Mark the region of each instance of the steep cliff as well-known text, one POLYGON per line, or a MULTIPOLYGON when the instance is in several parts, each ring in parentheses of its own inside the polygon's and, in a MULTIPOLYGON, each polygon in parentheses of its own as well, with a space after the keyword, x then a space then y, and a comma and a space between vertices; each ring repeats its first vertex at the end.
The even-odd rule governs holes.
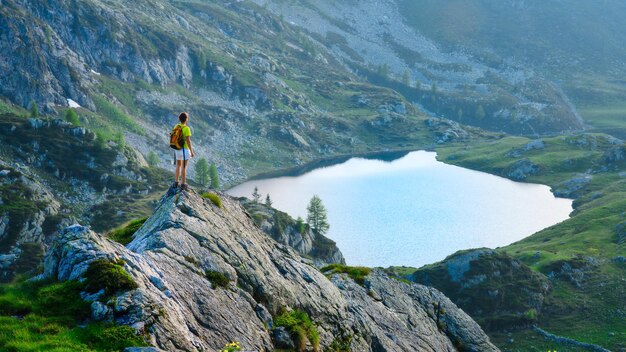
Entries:
POLYGON ((133 241, 125 247, 78 225, 67 228, 56 237, 46 257, 44 276, 64 280, 86 277, 88 287, 93 281, 91 269, 95 260, 102 259, 123 267, 137 285, 113 292, 100 292, 85 297, 92 302, 93 318, 132 326, 147 335, 152 344, 166 350, 195 351, 213 351, 232 341, 239 341, 245 349, 269 351, 278 346, 294 346, 292 339, 315 350, 345 344, 355 351, 497 351, 477 324, 437 290, 416 284, 409 284, 393 279, 375 269, 363 280, 355 280, 344 274, 325 275, 290 248, 271 239, 258 228, 237 200, 222 194, 222 208, 192 192, 170 192, 163 197, 156 211, 135 234, 133 241), (300 312, 311 319, 314 333, 307 334, 307 338, 299 338, 285 323, 285 314, 300 312))
POLYGON ((278 242, 289 246, 296 250, 300 255, 310 258, 316 261, 316 265, 320 266, 326 263, 334 263, 345 264, 345 260, 341 252, 337 247, 335 242, 323 235, 314 231, 305 224, 298 225, 298 222, 288 214, 280 211, 270 206, 242 198, 241 203, 250 214, 258 226, 267 234, 278 242))

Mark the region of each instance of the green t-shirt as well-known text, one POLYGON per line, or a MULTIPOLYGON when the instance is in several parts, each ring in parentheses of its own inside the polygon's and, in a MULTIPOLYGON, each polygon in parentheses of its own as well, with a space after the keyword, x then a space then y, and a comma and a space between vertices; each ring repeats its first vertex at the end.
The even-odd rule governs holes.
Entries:
POLYGON ((183 148, 189 149, 188 145, 187 144, 187 140, 186 138, 191 136, 192 135, 190 127, 185 125, 179 124, 181 126, 184 140, 183 148))

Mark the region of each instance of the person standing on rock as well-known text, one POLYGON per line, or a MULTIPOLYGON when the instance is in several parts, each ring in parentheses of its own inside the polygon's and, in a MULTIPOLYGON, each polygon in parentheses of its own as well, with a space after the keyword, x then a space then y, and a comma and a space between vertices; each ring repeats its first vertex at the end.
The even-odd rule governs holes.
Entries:
POLYGON ((192 134, 190 128, 188 125, 189 117, 186 112, 182 112, 179 116, 180 123, 175 126, 170 136, 170 146, 175 149, 176 161, 175 181, 172 187, 178 189, 179 185, 181 190, 188 191, 189 189, 186 180, 188 161, 189 159, 195 156, 190 138, 192 134), (182 177, 182 181, 180 184, 179 181, 182 177))

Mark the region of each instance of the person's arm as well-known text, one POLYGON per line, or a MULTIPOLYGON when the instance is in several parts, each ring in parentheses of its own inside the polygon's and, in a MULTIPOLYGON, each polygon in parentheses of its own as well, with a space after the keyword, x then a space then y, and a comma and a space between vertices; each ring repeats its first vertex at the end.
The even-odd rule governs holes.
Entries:
POLYGON ((186 139, 187 145, 189 148, 190 152, 190 156, 193 157, 194 157, 194 153, 191 141, 190 136, 187 136, 186 139))

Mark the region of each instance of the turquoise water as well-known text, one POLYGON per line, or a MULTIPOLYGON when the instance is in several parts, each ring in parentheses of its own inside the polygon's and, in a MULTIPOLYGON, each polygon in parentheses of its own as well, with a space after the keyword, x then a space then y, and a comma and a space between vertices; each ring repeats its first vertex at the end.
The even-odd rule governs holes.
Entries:
POLYGON ((327 236, 337 242, 349 265, 382 266, 399 265, 420 266, 438 261, 458 250, 480 247, 493 248, 509 244, 566 219, 572 210, 572 200, 553 197, 548 186, 514 182, 504 178, 439 162, 434 152, 417 151, 390 162, 358 158, 353 158, 340 164, 321 168, 300 175, 248 181, 227 191, 230 195, 250 197, 256 185, 263 197, 269 192, 274 207, 292 215, 306 217, 306 207, 310 198, 315 194, 320 196, 328 211, 328 218, 331 226, 327 236))

